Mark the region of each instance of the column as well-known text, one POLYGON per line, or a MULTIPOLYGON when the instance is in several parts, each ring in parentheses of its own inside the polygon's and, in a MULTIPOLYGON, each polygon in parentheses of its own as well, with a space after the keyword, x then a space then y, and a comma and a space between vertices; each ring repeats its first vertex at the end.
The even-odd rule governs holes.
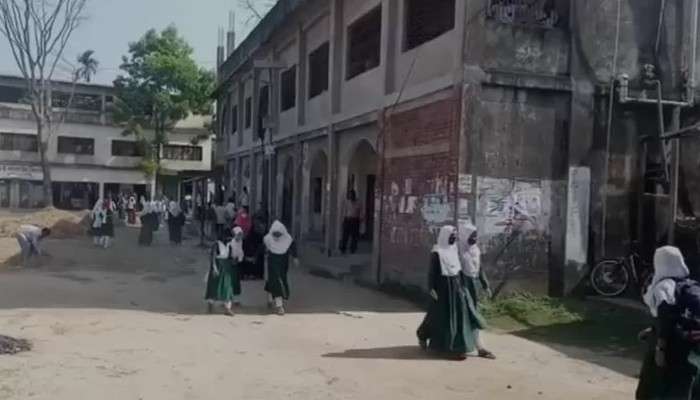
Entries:
POLYGON ((98 198, 103 199, 105 195, 104 188, 104 182, 98 182, 98 198))

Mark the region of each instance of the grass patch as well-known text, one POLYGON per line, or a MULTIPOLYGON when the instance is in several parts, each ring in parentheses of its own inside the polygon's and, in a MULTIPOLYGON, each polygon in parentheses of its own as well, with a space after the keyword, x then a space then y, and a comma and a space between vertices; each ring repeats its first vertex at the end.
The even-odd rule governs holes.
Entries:
POLYGON ((638 358, 644 347, 637 341, 637 333, 651 322, 644 312, 598 301, 569 298, 559 299, 520 293, 506 298, 483 302, 482 311, 493 330, 512 334, 538 342, 588 348, 592 350, 628 357, 638 358))

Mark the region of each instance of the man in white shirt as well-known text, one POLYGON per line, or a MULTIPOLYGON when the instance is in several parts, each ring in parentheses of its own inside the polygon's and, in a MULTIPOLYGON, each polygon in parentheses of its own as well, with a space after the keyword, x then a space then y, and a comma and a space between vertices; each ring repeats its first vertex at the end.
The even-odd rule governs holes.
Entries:
POLYGON ((40 246, 40 241, 51 234, 51 230, 48 228, 40 228, 34 225, 21 225, 15 236, 19 244, 21 251, 23 267, 28 268, 30 259, 34 255, 41 255, 42 253, 40 246))
POLYGON ((249 197, 248 190, 247 186, 243 186, 243 191, 240 197, 240 206, 243 207, 249 207, 249 197))

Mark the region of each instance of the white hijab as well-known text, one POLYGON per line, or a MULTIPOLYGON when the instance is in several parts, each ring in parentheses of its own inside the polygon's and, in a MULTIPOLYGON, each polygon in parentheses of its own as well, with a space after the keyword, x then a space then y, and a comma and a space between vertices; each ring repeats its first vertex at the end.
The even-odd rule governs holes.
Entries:
POLYGON ((469 239, 472 234, 477 231, 477 228, 470 222, 460 225, 459 232, 459 245, 462 264, 462 269, 465 274, 470 277, 478 277, 481 269, 481 253, 477 243, 473 245, 469 244, 469 239))
POLYGON ((293 239, 289 233, 284 225, 279 221, 275 221, 272 225, 268 234, 264 238, 264 243, 269 251, 273 254, 281 255, 287 253, 287 252, 293 241, 293 239), (282 235, 277 238, 273 237, 273 233, 279 233, 282 235))
POLYGON ((670 305, 676 304, 675 292, 677 279, 686 279, 689 275, 689 271, 684 261, 682 253, 677 247, 669 246, 664 246, 656 250, 654 257, 654 274, 652 282, 644 296, 644 300, 654 317, 658 317, 658 307, 663 303, 670 305))
POLYGON ((453 226, 447 225, 442 227, 439 233, 436 246, 435 244, 433 251, 439 255, 442 273, 443 276, 454 276, 458 275, 462 268, 459 258, 459 254, 457 244, 450 244, 449 240, 452 235, 456 233, 456 228, 453 226))
POLYGON ((171 201, 169 205, 169 211, 174 217, 178 217, 181 213, 181 209, 178 203, 174 201, 171 201))
POLYGON ((233 238, 230 243, 231 249, 231 256, 235 262, 239 262, 243 261, 244 257, 244 252, 242 247, 242 243, 243 231, 240 227, 235 227, 233 230, 233 238), (237 236, 240 236, 240 240, 237 239, 237 236))

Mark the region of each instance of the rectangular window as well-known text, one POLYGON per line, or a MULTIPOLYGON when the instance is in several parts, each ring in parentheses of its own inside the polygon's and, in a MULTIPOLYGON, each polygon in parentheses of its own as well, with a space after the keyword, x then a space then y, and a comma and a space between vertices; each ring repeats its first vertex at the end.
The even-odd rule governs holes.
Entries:
POLYGON ((230 117, 231 121, 231 135, 235 134, 237 132, 238 126, 238 109, 236 104, 232 108, 230 117))
POLYGON ((329 43, 326 42, 309 54, 309 99, 321 94, 328 89, 329 81, 329 43))
POLYGON ((81 94, 77 93, 73 94, 72 99, 70 93, 56 91, 52 93, 52 106, 60 108, 66 108, 70 104, 69 109, 85 111, 100 111, 102 106, 101 96, 97 95, 81 94))
POLYGON ((94 155, 94 139, 90 138, 66 137, 58 137, 58 153, 63 154, 90 155, 94 155))
POLYGON ((381 6, 379 6, 354 22, 348 29, 348 56, 346 81, 362 73, 380 66, 381 21, 382 17, 381 6))
POLYGON ((438 37, 444 33, 453 29, 455 25, 455 0, 434 0, 430 1, 420 0, 406 0, 406 14, 404 50, 409 50, 419 46, 424 43, 438 37))
POLYGON ((26 91, 25 89, 9 86, 0 86, 0 103, 12 103, 16 104, 27 103, 26 98, 28 97, 25 95, 26 91))
POLYGON ((296 103, 296 65, 281 73, 281 111, 285 111, 295 107, 296 103))
POLYGON ((163 148, 163 159, 169 160, 190 161, 202 161, 202 147, 196 146, 174 145, 164 145, 163 148))
POLYGON ((247 97, 245 101, 245 128, 250 128, 252 124, 252 101, 251 97, 247 97))
POLYGON ((38 152, 38 143, 37 136, 26 134, 0 133, 0 150, 11 151, 38 152))
POLYGON ((553 28, 558 26, 560 21, 567 20, 566 16, 567 10, 563 2, 556 2, 553 0, 541 0, 537 1, 523 0, 489 0, 486 11, 486 17, 502 23, 508 24, 530 26, 544 28, 553 28))
POLYGON ((111 143, 111 152, 112 156, 142 157, 144 155, 142 150, 137 142, 133 141, 119 140, 113 140, 111 143))

